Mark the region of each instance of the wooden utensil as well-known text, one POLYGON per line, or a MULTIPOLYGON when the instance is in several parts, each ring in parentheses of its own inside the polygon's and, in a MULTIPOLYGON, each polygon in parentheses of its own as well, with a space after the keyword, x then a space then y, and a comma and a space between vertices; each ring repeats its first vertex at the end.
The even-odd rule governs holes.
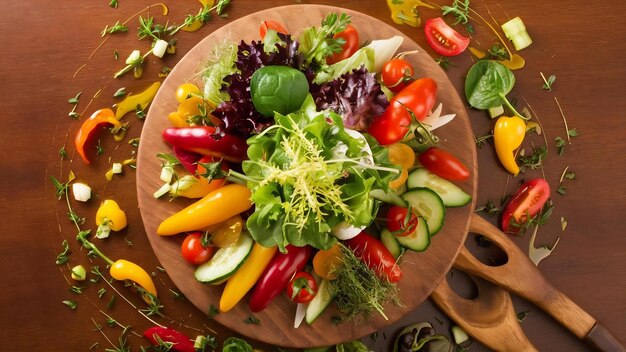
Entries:
POLYGON ((465 299, 454 292, 445 278, 432 293, 431 297, 444 313, 458 324, 463 330, 486 346, 496 351, 509 352, 528 352, 537 351, 523 332, 517 318, 509 293, 501 287, 482 279, 475 277, 473 280, 478 288, 478 295, 473 299, 465 299))
MULTIPOLYGON (((463 246, 460 251, 454 263, 454 267, 473 275, 483 278, 508 290, 530 301, 549 314, 579 338, 583 340, 596 350, 601 351, 622 351, 626 350, 615 337, 589 314, 549 283, 537 268, 515 243, 494 226, 478 215, 473 214, 470 223, 470 233, 483 235, 507 254, 508 259, 505 264, 498 266, 490 266, 482 263, 463 246)), ((476 335, 477 340, 487 343, 491 338, 508 339, 510 335, 476 335)), ((459 311, 456 318, 471 324, 473 318, 464 314, 468 311, 459 311)), ((437 303, 444 307, 448 306, 440 292, 433 297, 437 303)), ((450 300, 455 300, 453 295, 450 300)))
MULTIPOLYGON (((182 240, 179 236, 163 237, 156 236, 156 229, 160 222, 189 203, 180 198, 172 200, 154 198, 153 193, 162 186, 159 177, 161 165, 155 153, 168 152, 172 149, 162 141, 161 132, 170 125, 166 116, 177 108, 174 92, 180 84, 191 81, 198 83, 204 64, 218 43, 227 40, 236 42, 258 40, 259 27, 263 20, 272 19, 283 23, 288 31, 297 35, 307 26, 318 25, 327 14, 344 12, 351 16, 353 25, 358 29, 361 42, 400 36, 405 40, 397 52, 419 51, 406 57, 415 67, 415 75, 432 77, 438 85, 437 100, 442 103, 446 113, 458 114, 453 122, 436 131, 446 150, 457 156, 470 168, 471 178, 458 184, 476 200, 477 164, 473 134, 464 104, 446 74, 430 56, 408 37, 393 27, 374 18, 355 11, 323 5, 292 5, 269 9, 240 18, 210 34, 183 57, 164 81, 151 106, 142 131, 137 164, 137 192, 142 218, 152 249, 174 283, 187 299, 205 313, 211 305, 218 306, 223 287, 201 284, 194 277, 194 267, 186 263, 180 254, 180 244, 182 240)), ((402 264, 403 276, 399 283, 399 298, 403 304, 397 306, 390 304, 384 307, 388 320, 377 314, 367 318, 343 323, 339 328, 332 323, 331 317, 339 313, 330 309, 311 325, 303 324, 297 329, 292 328, 296 307, 284 297, 279 297, 264 311, 253 315, 261 321, 259 325, 249 326, 243 322, 251 316, 246 297, 233 310, 213 317, 221 324, 244 335, 267 343, 289 347, 305 347, 331 345, 358 338, 387 326, 410 312, 426 299, 449 270, 468 233, 470 216, 474 207, 474 203, 464 207, 448 209, 444 227, 424 253, 411 253, 405 257, 402 264)))

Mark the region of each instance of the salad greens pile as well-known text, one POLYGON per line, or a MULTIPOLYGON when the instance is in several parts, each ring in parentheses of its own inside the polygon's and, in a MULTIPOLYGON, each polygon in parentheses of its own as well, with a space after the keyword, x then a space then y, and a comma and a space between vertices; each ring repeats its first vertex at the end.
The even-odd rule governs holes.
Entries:
POLYGON ((369 194, 372 189, 387 189, 389 181, 394 177, 397 170, 388 160, 386 150, 359 133, 344 128, 341 116, 331 111, 318 112, 310 95, 300 110, 286 115, 276 114, 274 125, 248 140, 248 159, 242 165, 244 174, 230 173, 246 181, 253 193, 252 198, 256 211, 246 220, 248 230, 257 243, 268 247, 276 245, 283 251, 288 244, 299 246, 309 245, 322 249, 330 248, 338 239, 330 232, 334 227, 343 222, 355 227, 365 227, 372 222, 376 213, 376 204, 369 194))

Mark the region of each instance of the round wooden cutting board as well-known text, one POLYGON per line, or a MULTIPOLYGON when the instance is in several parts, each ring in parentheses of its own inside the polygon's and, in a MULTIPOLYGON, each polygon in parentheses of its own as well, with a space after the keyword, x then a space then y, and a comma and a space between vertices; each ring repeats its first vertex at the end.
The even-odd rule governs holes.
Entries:
MULTIPOLYGON (((258 12, 234 21, 211 34, 196 45, 176 66, 164 82, 150 109, 142 132, 137 165, 137 188, 139 205, 146 231, 155 254, 179 290, 200 310, 199 314, 207 314, 211 305, 218 306, 223 285, 213 286, 197 282, 194 277, 194 267, 186 263, 180 253, 181 236, 159 237, 155 231, 162 220, 189 204, 191 200, 181 199, 170 201, 165 197, 156 200, 152 195, 162 184, 160 178, 160 161, 155 155, 160 152, 171 153, 171 148, 162 141, 161 133, 169 125, 167 114, 178 109, 174 91, 180 84, 190 81, 203 87, 198 74, 216 43, 224 40, 241 41, 259 40, 259 26, 264 19, 273 19, 283 23, 290 32, 296 35, 305 27, 319 24, 326 15, 332 12, 349 14, 362 42, 378 39, 385 39, 397 35, 405 37, 400 51, 418 50, 417 54, 406 57, 414 64, 416 75, 432 77, 438 84, 438 102, 443 103, 444 112, 458 115, 452 122, 436 131, 440 139, 439 145, 459 157, 470 169, 471 177, 458 185, 475 198, 477 181, 476 156, 473 135, 464 105, 445 73, 419 46, 394 28, 369 16, 353 11, 334 7, 315 5, 292 5, 258 12)), ((253 315, 260 320, 259 325, 248 325, 243 322, 250 316, 247 296, 231 311, 217 315, 214 319, 231 329, 249 337, 275 345, 293 347, 306 347, 330 345, 355 339, 384 327, 409 313, 428 297, 450 268, 468 232, 469 220, 474 208, 474 202, 464 208, 448 208, 443 229, 432 239, 431 245, 424 253, 409 253, 403 257, 401 265, 403 276, 398 286, 401 306, 386 305, 385 310, 388 320, 377 314, 352 321, 344 322, 337 326, 331 322, 331 317, 337 313, 333 306, 310 326, 304 323, 297 329, 293 328, 296 305, 291 303, 283 296, 278 297, 266 310, 253 315)))

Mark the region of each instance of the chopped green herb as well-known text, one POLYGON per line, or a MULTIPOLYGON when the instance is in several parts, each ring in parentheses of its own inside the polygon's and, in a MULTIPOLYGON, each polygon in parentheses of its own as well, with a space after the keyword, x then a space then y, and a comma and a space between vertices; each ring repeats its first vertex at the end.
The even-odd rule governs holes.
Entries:
POLYGON ((527 168, 533 170, 539 169, 539 168, 543 167, 543 162, 547 155, 547 149, 544 145, 537 148, 533 146, 533 150, 531 154, 527 156, 525 155, 520 155, 517 160, 521 163, 520 168, 523 173, 527 168))
POLYGON ((101 142, 99 139, 98 142, 96 146, 96 154, 99 156, 103 154, 104 153, 104 149, 101 144, 101 142))
POLYGON ((492 138, 493 138, 493 134, 489 134, 482 136, 478 137, 474 136, 474 139, 477 147, 480 148, 483 146, 486 141, 492 138))
POLYGON ((466 30, 470 35, 475 34, 475 29, 472 23, 468 21, 468 22, 464 24, 466 30))
POLYGON ((497 43, 496 42, 488 51, 488 53, 491 58, 495 60, 504 60, 509 58, 509 55, 507 51, 504 47, 497 43))
POLYGON ((77 308, 77 302, 72 300, 65 300, 61 302, 66 305, 71 309, 74 310, 77 308))
POLYGON ((128 27, 122 24, 121 25, 119 21, 117 21, 114 25, 110 27, 107 24, 101 33, 102 38, 103 37, 107 34, 112 34, 122 32, 126 32, 128 31, 128 27))
POLYGON ((62 183, 53 176, 50 176, 51 182, 52 182, 54 186, 56 191, 56 195, 59 200, 66 194, 69 187, 69 181, 65 183, 62 183))
POLYGON ((435 58, 435 62, 445 70, 447 71, 451 66, 455 66, 449 61, 450 60, 446 57, 443 56, 436 59, 435 58))
POLYGON ((80 95, 81 97, 82 92, 78 92, 74 97, 68 99, 68 103, 75 105, 79 103, 80 95))
POLYGON ((483 212, 490 216, 493 216, 497 214, 500 210, 491 200, 488 200, 486 204, 483 206, 479 207, 475 209, 475 212, 483 212))
POLYGON ((63 146, 59 149, 59 153, 61 160, 65 160, 66 159, 68 154, 67 153, 66 148, 65 150, 65 146, 63 146))
POLYGON ((141 120, 145 119, 146 115, 147 115, 146 113, 141 106, 142 105, 137 105, 135 112, 136 117, 141 120))
POLYGON ((569 180, 571 180, 575 179, 575 173, 573 172, 569 172, 565 173, 564 177, 569 180))
POLYGON ((68 254, 70 250, 69 243, 65 240, 63 240, 62 245, 63 249, 61 253, 57 255, 56 262, 56 264, 60 265, 66 263, 68 260, 68 254))
POLYGON ((118 50, 114 50, 114 59, 117 60, 119 59, 119 54, 118 50))
POLYGON ((125 87, 122 87, 118 89, 113 95, 114 98, 121 97, 125 95, 126 95, 125 87))
POLYGON ((208 313, 208 317, 211 319, 215 317, 215 316, 219 314, 219 311, 217 307, 213 304, 212 303, 209 307, 208 313))
POLYGON ((542 78, 544 83, 542 89, 552 91, 552 86, 555 81, 556 81, 556 76, 554 75, 550 75, 546 80, 546 78, 542 72, 540 72, 540 74, 542 78))
POLYGON ((561 195, 565 195, 567 191, 565 186, 563 184, 559 184, 556 190, 557 193, 561 195))
POLYGON ((139 146, 140 138, 133 138, 128 141, 128 144, 136 148, 137 147, 139 146))
POLYGON ((572 128, 574 129, 568 129, 568 136, 571 137, 575 137, 579 135, 579 134, 576 128, 572 128))
POLYGON ((68 116, 72 118, 73 120, 77 120, 80 119, 80 114, 76 113, 78 112, 72 111, 68 113, 68 116))
POLYGON ((529 311, 523 311, 517 314, 517 318, 518 322, 522 323, 527 317, 529 312, 529 311))
POLYGON ((81 294, 83 289, 83 287, 77 286, 73 286, 75 285, 71 286, 70 291, 77 294, 81 294))
POLYGON ((98 297, 101 298, 106 294, 106 290, 105 288, 101 288, 98 292, 98 297))
POLYGON ((469 13, 470 7, 470 0, 454 0, 451 6, 445 6, 441 7, 443 17, 448 14, 452 14, 456 19, 455 25, 460 23, 464 24, 468 22, 469 13))
POLYGON ((566 142, 560 137, 556 137, 555 140, 555 147, 556 145, 558 155, 561 156, 564 154, 565 146, 566 142))
POLYGON ((225 8, 231 1, 232 0, 219 0, 215 7, 216 9, 216 13, 221 16, 222 15, 225 8))
POLYGON ((118 8, 118 0, 110 0, 109 5, 112 8, 118 8))
POLYGON ((251 315, 244 320, 244 323, 249 325, 251 324, 256 325, 260 325, 260 320, 257 318, 251 315))

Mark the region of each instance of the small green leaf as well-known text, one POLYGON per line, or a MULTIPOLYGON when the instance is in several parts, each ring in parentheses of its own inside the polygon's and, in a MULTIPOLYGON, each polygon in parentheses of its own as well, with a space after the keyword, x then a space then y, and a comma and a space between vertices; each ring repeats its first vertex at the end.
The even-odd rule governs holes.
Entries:
POLYGON ((118 89, 113 95, 114 98, 121 97, 125 95, 126 94, 125 87, 122 87, 118 89))
POLYGON ((71 309, 74 310, 77 308, 77 302, 72 300, 65 300, 61 302, 66 305, 71 309))

